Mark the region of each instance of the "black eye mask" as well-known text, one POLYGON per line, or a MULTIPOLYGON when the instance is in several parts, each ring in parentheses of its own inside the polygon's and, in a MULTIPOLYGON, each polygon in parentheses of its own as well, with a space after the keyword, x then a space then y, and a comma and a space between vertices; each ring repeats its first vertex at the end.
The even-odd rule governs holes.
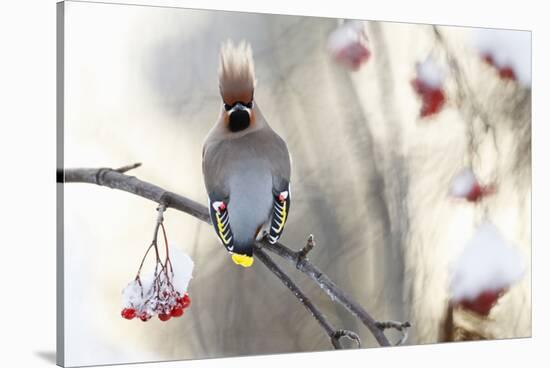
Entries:
POLYGON ((235 107, 237 104, 241 104, 241 105, 246 107, 250 109, 253 107, 253 103, 252 99, 249 103, 245 103, 240 101, 235 102, 233 105, 230 105, 226 103, 224 103, 224 107, 226 111, 228 111, 235 107))

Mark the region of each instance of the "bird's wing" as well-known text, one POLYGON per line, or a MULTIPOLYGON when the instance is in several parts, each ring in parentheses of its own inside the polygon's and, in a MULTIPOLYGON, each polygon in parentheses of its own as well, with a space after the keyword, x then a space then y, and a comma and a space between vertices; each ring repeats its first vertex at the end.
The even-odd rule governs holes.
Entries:
POLYGON ((203 148, 203 171, 204 179, 209 199, 209 211, 213 226, 219 239, 227 250, 233 252, 234 238, 230 227, 228 210, 229 196, 225 178, 226 174, 223 157, 225 153, 222 146, 217 143, 212 143, 207 141, 203 148))
POLYGON ((290 192, 290 188, 287 184, 286 190, 280 191, 273 191, 273 210, 270 229, 269 228, 268 241, 272 244, 277 242, 282 234, 285 225, 287 220, 290 208, 291 199, 290 192))
POLYGON ((277 242, 281 236, 289 214, 291 198, 290 187, 290 156, 285 142, 275 133, 275 137, 271 159, 273 178, 273 211, 271 219, 271 223, 268 236, 268 241, 273 244, 277 242))
POLYGON ((227 200, 220 199, 218 200, 214 200, 210 197, 209 204, 209 209, 212 222, 216 233, 218 237, 224 246, 228 251, 232 252, 234 247, 234 238, 231 229, 229 221, 229 213, 227 207, 227 200))

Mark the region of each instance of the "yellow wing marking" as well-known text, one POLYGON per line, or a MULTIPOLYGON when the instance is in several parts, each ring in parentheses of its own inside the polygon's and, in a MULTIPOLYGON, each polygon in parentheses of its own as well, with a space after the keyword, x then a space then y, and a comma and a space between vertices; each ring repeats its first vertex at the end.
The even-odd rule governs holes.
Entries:
POLYGON ((219 213, 216 213, 216 219, 218 230, 219 235, 223 243, 227 245, 229 242, 229 241, 224 233, 226 228, 222 223, 221 220, 219 213))
POLYGON ((287 202, 285 201, 284 200, 281 212, 281 222, 278 229, 274 230, 277 234, 281 232, 286 221, 287 213, 286 208, 287 202))

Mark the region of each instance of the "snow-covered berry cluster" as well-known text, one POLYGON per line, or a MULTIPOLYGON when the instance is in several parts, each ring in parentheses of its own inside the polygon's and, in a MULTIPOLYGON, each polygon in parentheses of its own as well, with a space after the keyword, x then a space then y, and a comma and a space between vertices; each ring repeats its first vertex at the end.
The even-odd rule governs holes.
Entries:
POLYGON ((495 68, 497 71, 500 78, 503 79, 517 80, 516 74, 515 73, 511 66, 507 65, 499 65, 494 59, 492 55, 493 54, 483 54, 482 59, 489 65, 495 68))
POLYGON ((465 168, 454 176, 451 183, 450 195, 455 198, 462 198, 469 202, 478 202, 488 195, 494 194, 496 190, 496 186, 493 184, 481 185, 471 168, 465 168))
POLYGON ((124 307, 121 312, 121 316, 126 319, 131 319, 138 318, 142 321, 147 321, 156 314, 161 321, 167 321, 173 317, 179 317, 184 314, 184 310, 190 306, 191 300, 188 293, 175 290, 172 284, 164 281, 159 288, 155 287, 145 290, 139 279, 137 279, 127 285, 123 292, 124 307))
POLYGON ((370 57, 371 53, 368 47, 368 40, 366 35, 364 23, 359 21, 350 21, 341 25, 330 33, 327 44, 328 52, 336 62, 353 71, 357 71, 370 57))
POLYGON ((450 291, 453 305, 458 306, 483 316, 487 316, 500 298, 512 285, 521 279, 524 273, 524 267, 521 254, 517 251, 516 247, 508 243, 495 226, 488 221, 479 226, 462 253, 450 267, 450 291))
POLYGON ((488 316, 493 307, 497 304, 502 295, 506 292, 506 289, 498 289, 496 290, 489 290, 481 291, 476 297, 469 299, 464 299, 458 302, 459 306, 465 309, 476 313, 482 316, 488 316))
POLYGON ((167 321, 173 317, 179 317, 184 314, 184 310, 190 306, 191 301, 187 291, 188 285, 191 279, 194 264, 191 258, 181 250, 169 247, 164 227, 161 219, 156 231, 154 240, 145 253, 142 260, 136 276, 122 291, 123 302, 122 317, 129 320, 137 318, 144 322, 149 320, 155 315, 162 321, 167 321), (154 248, 155 263, 153 271, 144 277, 140 275, 148 254, 154 248), (157 239, 158 229, 162 229, 165 246, 165 258, 161 260, 157 239))
POLYGON ((475 29, 472 34, 472 42, 474 47, 483 61, 497 71, 499 77, 504 80, 511 80, 516 81, 526 87, 530 87, 531 83, 531 37, 529 32, 508 30, 484 29, 475 29))
POLYGON ((446 98, 443 88, 443 83, 445 74, 441 67, 437 65, 432 58, 428 57, 425 61, 416 64, 416 77, 410 82, 414 90, 420 97, 422 101, 422 105, 420 113, 420 117, 427 117, 438 113, 442 108, 445 102, 446 98))

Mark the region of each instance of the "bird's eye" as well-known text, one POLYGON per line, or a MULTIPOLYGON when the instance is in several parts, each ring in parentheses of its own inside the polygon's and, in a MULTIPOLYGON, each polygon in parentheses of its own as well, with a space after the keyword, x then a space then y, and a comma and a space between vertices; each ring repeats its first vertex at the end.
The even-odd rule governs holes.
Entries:
POLYGON ((229 111, 232 107, 232 106, 226 103, 224 103, 224 107, 226 111, 229 111))
POLYGON ((244 106, 250 109, 253 107, 253 102, 252 100, 248 103, 244 104, 244 106))

